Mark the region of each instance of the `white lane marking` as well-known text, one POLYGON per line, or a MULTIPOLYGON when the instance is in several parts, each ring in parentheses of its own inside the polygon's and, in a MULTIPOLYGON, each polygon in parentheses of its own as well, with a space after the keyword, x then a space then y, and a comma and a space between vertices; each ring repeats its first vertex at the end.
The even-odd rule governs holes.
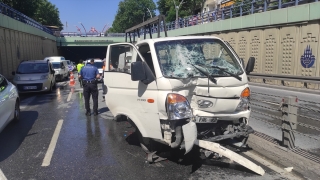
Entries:
POLYGON ((67 99, 67 102, 69 102, 73 93, 71 92, 70 92, 67 99))
POLYGON ((0 180, 7 180, 7 179, 3 173, 1 169, 0 170, 0 180))
POLYGON ((51 161, 52 156, 57 142, 61 129, 63 122, 63 120, 59 120, 55 130, 47 151, 43 161, 42 166, 49 166, 51 161))
POLYGON ((37 97, 35 96, 28 98, 21 101, 20 104, 20 109, 24 109, 29 106, 27 105, 29 104, 37 97))
POLYGON ((272 170, 278 173, 282 176, 291 180, 299 180, 301 179, 288 172, 284 170, 284 169, 277 166, 264 159, 258 155, 257 155, 254 153, 248 151, 243 153, 244 154, 248 156, 258 162, 266 166, 272 170))

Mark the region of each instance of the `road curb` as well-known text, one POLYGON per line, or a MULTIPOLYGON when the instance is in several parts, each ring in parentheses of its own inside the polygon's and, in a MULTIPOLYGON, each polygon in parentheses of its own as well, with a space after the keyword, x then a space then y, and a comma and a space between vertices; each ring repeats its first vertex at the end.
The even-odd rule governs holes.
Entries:
POLYGON ((285 148, 281 147, 280 146, 253 134, 252 133, 249 137, 248 142, 248 146, 258 153, 264 156, 278 164, 282 165, 285 167, 293 167, 293 171, 299 173, 297 174, 301 174, 304 178, 309 179, 318 179, 320 176, 320 164, 310 160, 285 148))

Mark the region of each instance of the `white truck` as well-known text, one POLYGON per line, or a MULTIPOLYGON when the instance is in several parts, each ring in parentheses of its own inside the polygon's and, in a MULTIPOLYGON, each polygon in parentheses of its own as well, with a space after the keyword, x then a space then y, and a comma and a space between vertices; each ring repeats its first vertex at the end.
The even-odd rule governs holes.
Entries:
MULTIPOLYGON (((104 83, 107 87, 106 104, 116 119, 125 117, 138 131, 140 135, 140 142, 143 149, 149 154, 148 161, 153 162, 160 158, 155 155, 156 147, 152 146, 154 141, 162 143, 173 148, 185 149, 186 154, 196 145, 210 152, 228 157, 256 172, 263 175, 263 169, 237 154, 214 142, 224 140, 232 140, 232 144, 240 146, 245 145, 249 134, 254 132, 248 124, 250 113, 250 89, 248 83, 247 74, 253 71, 255 59, 250 58, 245 69, 242 61, 229 44, 215 36, 182 36, 178 37, 151 38, 139 41, 135 43, 118 43, 109 45, 106 54, 106 64, 108 68, 104 73, 104 83)), ((157 16, 150 21, 157 22, 163 17, 157 16)), ((138 32, 133 29, 129 29, 125 33, 138 32)))

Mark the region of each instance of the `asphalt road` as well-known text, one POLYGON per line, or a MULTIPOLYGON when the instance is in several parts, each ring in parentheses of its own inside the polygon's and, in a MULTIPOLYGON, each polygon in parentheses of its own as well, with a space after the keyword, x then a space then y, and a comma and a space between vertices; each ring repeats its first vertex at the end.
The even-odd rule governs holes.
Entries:
POLYGON ((259 165, 267 172, 263 177, 227 159, 218 161, 201 159, 196 149, 184 157, 181 152, 162 153, 168 159, 159 163, 153 164, 146 163, 146 155, 138 144, 136 134, 127 122, 116 122, 99 94, 99 116, 85 116, 84 103, 81 91, 77 84, 74 92, 70 93, 67 81, 57 84, 57 88, 52 94, 36 93, 22 96, 21 115, 21 122, 9 124, 0 135, 0 179, 16 180, 23 179, 134 179, 257 179, 283 179, 287 177, 254 160, 259 165))
POLYGON ((280 118, 283 112, 276 110, 279 109, 279 104, 284 96, 294 96, 298 97, 298 123, 297 129, 294 130, 299 133, 294 133, 295 137, 295 145, 310 152, 311 153, 320 157, 320 93, 314 93, 300 92, 281 89, 270 88, 266 87, 262 87, 251 85, 251 89, 253 93, 251 97, 252 109, 251 117, 249 123, 253 128, 255 130, 263 133, 268 135, 281 141, 282 139, 282 131, 281 126, 283 121, 274 117, 280 118))

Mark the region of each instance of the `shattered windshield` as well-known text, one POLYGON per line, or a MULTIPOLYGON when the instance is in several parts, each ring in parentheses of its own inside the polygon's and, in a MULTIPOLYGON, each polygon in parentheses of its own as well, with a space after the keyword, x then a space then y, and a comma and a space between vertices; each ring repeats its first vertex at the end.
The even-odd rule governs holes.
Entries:
POLYGON ((179 78, 198 77, 207 77, 193 66, 198 65, 206 71, 212 76, 221 77, 230 76, 229 74, 217 68, 213 68, 210 66, 217 66, 223 68, 228 72, 234 74, 239 75, 243 73, 242 69, 236 58, 222 41, 215 39, 183 39, 185 40, 180 40, 164 41, 155 43, 155 47, 157 55, 162 72, 165 77, 179 78))

